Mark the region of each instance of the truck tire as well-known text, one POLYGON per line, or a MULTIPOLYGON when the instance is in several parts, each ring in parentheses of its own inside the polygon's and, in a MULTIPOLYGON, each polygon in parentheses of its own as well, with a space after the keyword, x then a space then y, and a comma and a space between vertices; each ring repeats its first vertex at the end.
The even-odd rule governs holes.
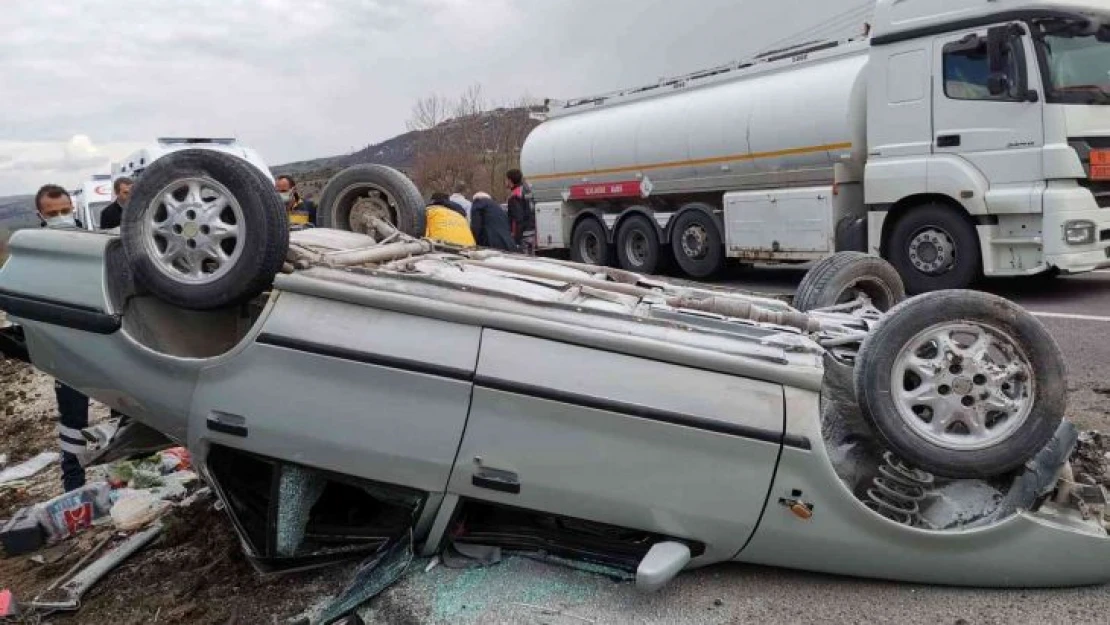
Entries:
POLYGON ((968 288, 978 279, 981 268, 981 255, 978 236, 974 226, 960 210, 946 205, 934 203, 912 208, 895 223, 887 245, 889 259, 902 276, 909 293, 914 295, 939 290, 968 288))
POLYGON ((864 341, 857 360, 854 384, 861 411, 880 439, 905 462, 943 477, 955 479, 982 479, 1003 475, 1021 467, 1049 442, 1062 421, 1066 405, 1065 363, 1057 343, 1038 320, 1008 300, 981 292, 951 290, 917 296, 891 309, 864 341))
POLYGON ((607 266, 611 263, 612 255, 612 247, 608 242, 604 226, 595 218, 585 218, 578 222, 573 230, 570 255, 573 262, 599 266, 607 266))
POLYGON ((707 205, 687 205, 692 210, 686 210, 675 221, 672 231, 672 244, 675 260, 681 270, 690 277, 696 279, 704 279, 714 276, 723 268, 725 257, 722 237, 715 219, 699 208, 713 210, 707 205))
POLYGON ((820 260, 804 277, 797 290, 793 305, 799 310, 805 312, 851 302, 861 294, 868 297, 874 307, 885 313, 906 298, 903 282, 894 267, 881 258, 858 252, 841 252, 820 260))
POLYGON ((234 156, 210 150, 190 149, 174 152, 151 163, 136 182, 128 209, 124 212, 120 235, 125 254, 138 283, 166 302, 188 309, 209 310, 236 305, 255 297, 269 287, 285 260, 289 239, 288 215, 272 184, 251 164, 234 156))
POLYGON ((616 254, 619 264, 624 270, 643 274, 655 274, 660 265, 662 254, 661 246, 655 225, 641 214, 628 217, 618 229, 616 254))
POLYGON ((328 181, 321 193, 317 215, 318 227, 329 228, 366 233, 370 232, 369 218, 373 216, 380 217, 410 236, 424 237, 426 224, 425 203, 418 188, 409 178, 399 171, 382 165, 357 165, 341 171, 328 181))

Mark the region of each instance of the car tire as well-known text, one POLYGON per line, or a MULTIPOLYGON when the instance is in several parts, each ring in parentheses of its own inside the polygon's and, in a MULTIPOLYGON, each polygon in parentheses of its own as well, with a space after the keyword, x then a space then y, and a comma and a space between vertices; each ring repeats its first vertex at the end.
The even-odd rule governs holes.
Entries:
POLYGON ((645 217, 640 214, 628 217, 618 229, 616 255, 621 268, 627 271, 650 275, 656 273, 660 265, 662 253, 656 227, 645 217))
POLYGON ((124 213, 120 233, 125 256, 137 282, 163 301, 191 310, 212 310, 240 304, 267 290, 284 263, 289 243, 289 217, 271 182, 249 163, 234 156, 210 150, 190 149, 174 152, 151 163, 136 182, 128 208, 124 213))
POLYGON ((571 259, 575 262, 589 265, 602 266, 608 266, 612 261, 613 252, 604 227, 596 218, 585 218, 576 225, 572 234, 571 251, 571 259))
POLYGON ((797 289, 793 306, 803 312, 825 308, 851 302, 861 293, 869 298, 876 309, 886 312, 906 299, 905 289, 900 276, 892 265, 878 257, 858 252, 841 252, 818 261, 805 276, 797 289))
POLYGON ((672 230, 672 245, 675 261, 681 270, 688 276, 695 279, 707 279, 719 273, 723 267, 725 259, 723 241, 716 219, 711 216, 712 208, 707 205, 692 205, 675 220, 672 230))
POLYGON ((425 202, 414 182, 398 170, 380 165, 357 165, 341 171, 330 179, 322 190, 317 211, 317 222, 320 227, 366 233, 370 231, 368 217, 377 215, 411 237, 424 237, 426 225, 425 202), (366 200, 360 207, 359 200, 366 200))
POLYGON ((881 441, 906 462, 940 476, 955 479, 982 479, 1002 475, 1021 467, 1050 441, 1062 420, 1066 405, 1065 363, 1058 345, 1039 321, 1013 303, 994 295, 971 291, 943 291, 910 298, 887 313, 862 343, 853 380, 862 413, 881 441))
POLYGON ((912 208, 893 225, 887 247, 887 256, 902 277, 908 292, 913 295, 939 290, 962 289, 972 286, 979 277, 981 269, 981 254, 978 235, 972 222, 959 210, 947 205, 935 203, 912 208))

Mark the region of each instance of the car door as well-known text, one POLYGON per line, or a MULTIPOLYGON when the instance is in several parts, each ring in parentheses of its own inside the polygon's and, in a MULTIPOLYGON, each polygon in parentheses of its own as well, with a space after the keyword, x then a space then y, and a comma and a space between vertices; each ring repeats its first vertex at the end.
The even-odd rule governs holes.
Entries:
POLYGON ((1043 179, 1043 150, 1045 141, 1042 102, 1030 102, 1026 93, 1018 88, 1023 75, 1028 81, 1028 87, 1033 90, 1040 84, 1032 50, 1023 37, 1014 36, 1003 61, 1014 85, 1002 95, 991 95, 987 84, 991 73, 986 44, 988 29, 980 28, 939 37, 935 41, 934 102, 934 153, 959 155, 975 165, 989 180, 992 185, 1034 185, 1043 179))
POLYGON ((280 294, 257 339, 240 352, 202 371, 190 413, 190 445, 218 444, 272 458, 384 483, 432 492, 444 491, 466 421, 480 336, 478 328, 284 291, 280 294))
POLYGON ((463 497, 593 521, 705 543, 707 559, 728 559, 741 549, 760 519, 779 453, 784 430, 784 400, 781 386, 596 349, 486 329, 483 334, 470 417, 448 491, 463 497))

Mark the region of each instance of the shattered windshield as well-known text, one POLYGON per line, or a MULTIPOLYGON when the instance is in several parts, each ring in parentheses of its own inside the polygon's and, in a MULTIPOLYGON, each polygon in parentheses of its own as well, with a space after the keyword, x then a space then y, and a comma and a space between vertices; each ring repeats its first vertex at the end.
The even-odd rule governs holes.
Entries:
POLYGON ((1046 67, 1046 75, 1049 82, 1048 97, 1050 102, 1077 104, 1110 104, 1110 24, 1093 22, 1088 20, 1069 20, 1053 19, 1038 22, 1039 42, 1046 67))

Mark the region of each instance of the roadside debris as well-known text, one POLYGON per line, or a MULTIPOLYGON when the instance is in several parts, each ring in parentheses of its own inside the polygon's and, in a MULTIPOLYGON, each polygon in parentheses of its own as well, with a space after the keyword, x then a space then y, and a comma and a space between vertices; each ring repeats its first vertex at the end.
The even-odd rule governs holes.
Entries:
MULTIPOLYGON (((79 609, 81 598, 85 592, 126 559, 145 546, 160 534, 163 528, 159 523, 142 532, 134 535, 78 573, 71 579, 60 586, 49 590, 35 599, 30 605, 38 609, 71 611, 79 609)), ((89 553, 96 553, 98 549, 89 553)))
POLYGON ((92 482, 81 488, 64 494, 44 503, 35 506, 35 516, 39 524, 47 534, 48 543, 53 544, 70 537, 91 526, 99 519, 109 514, 111 506, 110 495, 110 486, 105 482, 92 482))
POLYGON ((316 618, 311 620, 311 625, 330 625, 340 618, 348 615, 383 591, 401 578, 414 558, 412 530, 401 537, 386 544, 380 551, 360 565, 348 587, 316 618))
POLYGON ((18 616, 18 609, 11 591, 7 589, 2 589, 0 592, 0 618, 18 616))
POLYGON ((33 513, 33 509, 29 507, 19 510, 0 530, 0 540, 6 553, 10 556, 17 556, 33 552, 42 547, 45 541, 42 530, 33 513))
MULTIPOLYGON (((58 462, 60 458, 60 454, 53 452, 44 452, 18 465, 7 468, 0 472, 0 488, 15 482, 25 480, 37 474, 52 464, 58 462)), ((7 463, 0 462, 0 467, 7 463)), ((6 462, 7 457, 5 454, 4 458, 6 462)))

